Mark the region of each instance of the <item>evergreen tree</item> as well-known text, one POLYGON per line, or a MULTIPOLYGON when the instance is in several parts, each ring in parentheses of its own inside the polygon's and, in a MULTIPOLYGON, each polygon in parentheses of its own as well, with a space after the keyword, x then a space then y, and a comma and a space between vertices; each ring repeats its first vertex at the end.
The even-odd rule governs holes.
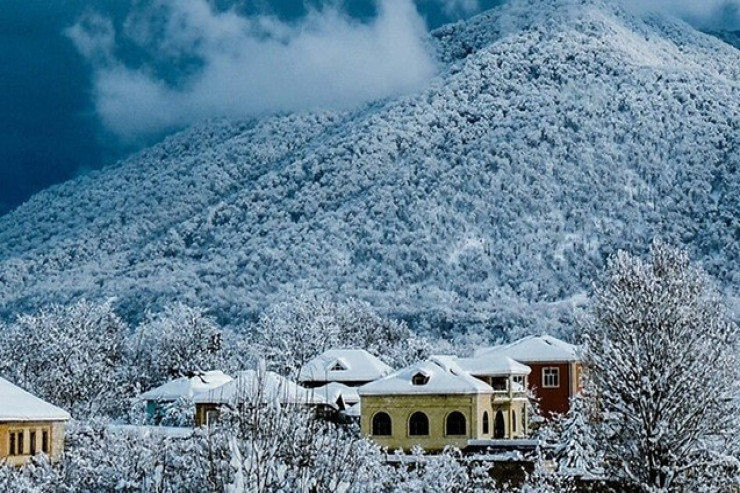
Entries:
POLYGON ((558 460, 558 472, 567 476, 582 476, 596 472, 598 467, 598 455, 595 445, 595 439, 592 420, 592 409, 590 396, 578 393, 571 400, 569 411, 560 422, 559 439, 555 449, 556 456, 558 460))

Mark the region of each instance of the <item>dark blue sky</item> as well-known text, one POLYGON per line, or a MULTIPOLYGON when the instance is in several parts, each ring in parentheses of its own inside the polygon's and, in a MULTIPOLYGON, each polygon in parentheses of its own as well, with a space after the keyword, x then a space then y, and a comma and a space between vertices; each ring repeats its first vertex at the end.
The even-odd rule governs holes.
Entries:
MULTIPOLYGON (((4 0, 0 17, 0 59, 2 63, 0 74, 0 214, 19 204, 37 191, 86 171, 114 161, 133 150, 132 146, 123 146, 103 130, 97 118, 92 98, 92 70, 63 32, 93 6, 95 11, 109 17, 118 25, 124 20, 133 3, 142 4, 141 0, 98 0, 94 2, 83 0, 4 0)), ((254 0, 240 3, 242 12, 248 14, 269 12, 287 20, 299 20, 305 13, 304 0, 254 0)), ((430 26, 435 27, 453 19, 433 0, 418 0, 419 8, 430 26)), ((371 19, 375 12, 373 0, 346 0, 351 15, 364 20, 371 19)), ((493 5, 495 0, 481 2, 482 7, 493 5)), ((228 6, 230 0, 219 0, 219 6, 228 6)))

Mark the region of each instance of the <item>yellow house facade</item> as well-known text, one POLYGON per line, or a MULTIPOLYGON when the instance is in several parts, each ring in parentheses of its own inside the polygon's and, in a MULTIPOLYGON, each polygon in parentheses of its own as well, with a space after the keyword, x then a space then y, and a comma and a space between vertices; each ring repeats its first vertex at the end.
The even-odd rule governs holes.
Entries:
POLYGON ((65 425, 71 416, 64 410, 44 401, 0 377, 0 458, 13 465, 20 465, 30 458, 40 453, 44 453, 53 461, 58 460, 64 449, 65 425))
POLYGON ((463 449, 473 443, 526 437, 526 421, 527 401, 525 396, 509 392, 497 393, 492 386, 461 368, 455 358, 447 356, 434 356, 428 360, 403 369, 382 379, 360 387, 361 409, 360 423, 363 434, 370 437, 380 445, 391 450, 401 449, 408 450, 417 445, 429 451, 438 451, 447 446, 453 446, 463 449))

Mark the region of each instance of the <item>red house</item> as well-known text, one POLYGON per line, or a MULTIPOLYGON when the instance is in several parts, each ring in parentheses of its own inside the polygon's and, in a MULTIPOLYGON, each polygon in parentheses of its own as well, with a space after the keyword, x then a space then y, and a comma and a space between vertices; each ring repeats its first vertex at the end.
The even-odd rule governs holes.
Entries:
POLYGON ((566 413, 569 408, 570 399, 580 388, 579 384, 581 367, 580 351, 578 347, 556 338, 547 335, 527 337, 508 344, 478 350, 475 354, 476 359, 489 357, 496 358, 507 356, 530 367, 532 371, 528 379, 529 386, 538 398, 542 414, 547 417, 554 413, 566 413))

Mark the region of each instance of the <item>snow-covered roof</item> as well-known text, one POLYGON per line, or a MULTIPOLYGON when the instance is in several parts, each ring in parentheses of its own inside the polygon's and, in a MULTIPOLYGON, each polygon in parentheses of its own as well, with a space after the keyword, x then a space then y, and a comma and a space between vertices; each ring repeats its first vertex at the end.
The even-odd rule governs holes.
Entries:
POLYGON ((0 376, 0 421, 8 422, 23 421, 65 421, 71 419, 70 413, 41 399, 13 384, 0 376))
POLYGON ((298 376, 299 382, 329 382, 333 381, 348 382, 368 382, 385 376, 393 372, 393 368, 383 362, 363 349, 330 349, 306 363, 301 369, 298 376))
POLYGON ((492 393, 493 389, 485 383, 469 374, 458 366, 453 356, 433 356, 427 360, 407 367, 379 380, 366 384, 359 388, 359 396, 374 395, 443 394, 469 394, 492 393), (418 381, 414 382, 416 376, 418 381))
POLYGON ((250 401, 257 403, 279 402, 285 404, 326 404, 325 399, 311 389, 304 388, 274 372, 261 370, 246 370, 238 373, 233 380, 217 388, 195 396, 194 401, 198 403, 206 403, 225 404, 250 401))
POLYGON ((493 354, 470 358, 459 358, 457 361, 459 366, 464 370, 475 376, 503 376, 518 375, 525 376, 531 374, 531 368, 514 360, 510 357, 497 354, 493 354))
POLYGON ((316 394, 320 396, 328 403, 336 403, 340 397, 340 395, 346 405, 352 405, 359 402, 360 398, 356 387, 350 387, 338 382, 331 382, 323 386, 312 389, 316 394))
POLYGON ((221 371, 216 370, 214 371, 209 371, 190 377, 180 377, 148 391, 140 395, 140 399, 155 401, 172 401, 182 398, 192 398, 199 394, 206 392, 219 387, 231 381, 233 378, 225 374, 221 371))
POLYGON ((517 361, 526 363, 547 362, 563 362, 580 361, 579 351, 579 347, 548 335, 541 336, 532 336, 526 337, 508 344, 481 349, 475 352, 475 358, 479 358, 485 356, 507 356, 517 361))
POLYGON ((357 403, 347 407, 343 412, 346 416, 355 417, 360 417, 361 415, 361 403, 359 402, 357 403))

